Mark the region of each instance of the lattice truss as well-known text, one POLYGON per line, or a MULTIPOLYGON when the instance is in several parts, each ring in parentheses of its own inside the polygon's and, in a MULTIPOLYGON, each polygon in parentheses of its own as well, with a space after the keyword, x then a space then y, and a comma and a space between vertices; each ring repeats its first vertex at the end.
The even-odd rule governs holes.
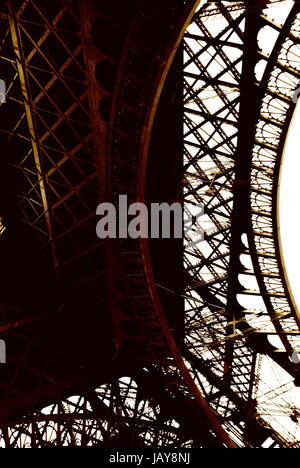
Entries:
MULTIPOLYGON (((1 32, 0 59, 1 77, 7 84, 6 104, 1 107, 1 138, 3 149, 1 164, 18 171, 20 186, 10 195, 17 199, 21 221, 27 225, 36 237, 36 248, 55 270, 58 291, 64 290, 66 295, 56 311, 61 313, 69 297, 85 302, 87 314, 98 313, 100 303, 105 323, 105 304, 108 300, 106 273, 107 269, 103 246, 95 236, 95 208, 99 200, 95 155, 93 147, 80 18, 77 1, 59 0, 46 5, 39 1, 8 1, 1 4, 0 24, 1 32)), ((71 361, 47 344, 42 344, 38 322, 47 307, 42 310, 24 311, 17 307, 1 304, 1 337, 5 338, 8 348, 13 351, 9 354, 9 366, 2 366, 0 390, 2 406, 7 406, 7 400, 23 397, 31 386, 39 387, 52 384, 59 374, 63 376, 71 361)), ((22 444, 28 430, 17 429, 20 439, 14 442, 16 431, 10 432, 8 437, 3 433, 6 446, 22 444)), ((41 438, 37 444, 42 445, 41 438)))
MULTIPOLYGON (((274 223, 273 202, 277 188, 274 172, 281 159, 279 146, 285 132, 292 95, 299 81, 298 51, 300 34, 296 9, 288 18, 284 27, 277 25, 273 17, 276 8, 265 9, 262 16, 262 28, 269 27, 278 37, 274 51, 258 50, 257 85, 262 91, 261 117, 256 130, 256 143, 252 153, 251 186, 251 229, 241 235, 240 286, 235 292, 242 304, 238 316, 232 315, 228 307, 229 264, 231 253, 231 225, 240 103, 240 84, 243 61, 245 14, 243 3, 223 2, 216 6, 205 7, 197 13, 184 41, 185 127, 184 175, 183 180, 184 200, 192 213, 194 204, 201 202, 205 204, 205 242, 197 243, 197 235, 189 233, 185 252, 186 290, 186 342, 181 351, 193 379, 234 441, 240 446, 299 446, 297 430, 298 411, 291 403, 291 394, 297 392, 292 377, 282 371, 276 363, 274 348, 266 354, 252 346, 249 337, 260 335, 267 343, 267 337, 279 333, 283 340, 280 350, 288 362, 290 352, 298 347, 298 324, 283 282, 276 242, 277 229, 274 223)), ((1 15, 2 40, 0 61, 9 83, 7 98, 13 108, 14 120, 9 124, 1 122, 1 129, 20 151, 15 151, 10 163, 20 168, 28 189, 19 197, 24 219, 36 232, 39 245, 52 259, 59 283, 68 285, 89 300, 91 309, 108 300, 104 250, 95 243, 93 217, 98 197, 96 183, 96 165, 93 149, 82 42, 79 33, 81 26, 76 0, 54 0, 47 7, 47 16, 38 0, 14 2, 15 13, 1 15)), ((2 447, 94 446, 99 447, 186 447, 217 446, 217 439, 195 410, 196 405, 173 362, 161 356, 156 364, 147 363, 138 375, 113 379, 91 390, 61 396, 59 403, 40 402, 40 409, 17 415, 0 426, 2 447), (155 376, 161 392, 151 392, 155 376)), ((6 395, 23 396, 15 383, 26 357, 26 352, 16 360, 16 373, 0 386, 6 395)), ((15 318, 29 320, 22 312, 3 305, 1 311, 1 332, 10 328, 15 318)), ((30 369, 38 378, 53 382, 48 363, 40 372, 30 369)), ((27 353, 34 340, 31 336, 23 336, 27 353)))
POLYGON ((110 384, 106 384, 97 388, 95 392, 90 392, 85 395, 74 395, 66 398, 59 403, 44 407, 26 422, 16 421, 14 426, 2 428, 3 437, 1 441, 1 446, 15 448, 40 447, 44 448, 56 446, 63 447, 103 447, 118 448, 125 447, 129 444, 140 448, 155 447, 173 447, 178 445, 178 440, 181 440, 182 447, 192 447, 193 441, 184 441, 179 424, 169 415, 161 415, 159 406, 154 399, 143 399, 136 381, 131 378, 122 378, 110 384))
MULTIPOLYGON (((184 45, 185 54, 184 71, 185 108, 184 127, 185 151, 184 201, 192 207, 202 202, 205 207, 205 215, 200 223, 206 232, 205 242, 197 242, 197 232, 191 231, 187 238, 185 253, 185 265, 187 273, 186 306, 187 345, 192 363, 196 363, 195 355, 203 364, 210 362, 213 373, 222 378, 230 368, 231 376, 227 382, 232 390, 244 400, 256 405, 257 414, 269 421, 292 444, 297 444, 299 437, 297 426, 289 417, 297 407, 298 393, 290 376, 274 370, 270 363, 278 352, 289 361, 292 350, 299 350, 300 341, 298 313, 287 292, 278 245, 278 235, 276 205, 278 174, 282 156, 282 146, 291 117, 292 97, 299 84, 299 38, 299 8, 292 2, 286 2, 280 10, 273 5, 260 14, 261 21, 258 42, 255 88, 260 97, 261 105, 251 157, 251 175, 248 182, 236 180, 236 155, 239 142, 240 86, 244 54, 245 10, 222 1, 218 15, 214 7, 201 8, 186 34, 184 45), (233 249, 239 249, 239 245, 231 243, 232 228, 231 224, 235 184, 248 184, 251 204, 239 207, 248 210, 251 217, 247 232, 241 232, 240 267, 236 273, 238 281, 235 291, 229 291, 230 271, 230 259, 233 249), (250 344, 253 335, 268 344, 265 348, 270 350, 269 344, 274 342, 274 335, 279 336, 267 359, 270 365, 264 368, 274 386, 268 395, 275 405, 264 402, 264 397, 256 399, 261 375, 261 357, 250 344), (229 292, 235 294, 240 307, 238 317, 232 315, 229 292), (289 403, 280 400, 280 392, 274 389, 286 384, 289 388, 289 403), (273 422, 276 411, 284 418, 273 422)), ((196 365, 193 370, 204 386, 204 392, 215 409, 226 417, 234 412, 229 400, 221 396, 196 365)))
POLYGON ((81 26, 76 1, 55 1, 45 10, 40 2, 14 2, 6 2, 10 15, 2 14, 1 68, 4 79, 8 82, 7 99, 11 120, 2 125, 2 133, 7 134, 7 143, 17 149, 7 163, 20 169, 23 179, 23 194, 16 194, 20 199, 20 208, 25 221, 35 232, 42 252, 49 252, 59 280, 67 287, 87 287, 93 298, 98 287, 105 288, 99 277, 96 254, 101 265, 105 263, 94 237, 94 225, 92 217, 98 198, 95 157, 92 145, 92 136, 82 41, 80 36, 81 26))
MULTIPOLYGON (((70 297, 83 298, 91 313, 98 311, 99 303, 104 305, 108 300, 106 263, 103 246, 95 237, 95 207, 99 201, 95 154, 93 149, 92 134, 82 39, 80 34, 81 24, 76 1, 53 1, 46 9, 41 2, 8 2, 2 7, 1 22, 1 74, 7 85, 7 102, 1 113, 1 133, 5 147, 10 148, 9 158, 1 163, 19 170, 21 190, 11 195, 17 197, 22 220, 36 235, 36 244, 40 254, 48 259, 55 269, 58 287, 65 290, 70 297)), ((4 321, 8 329, 13 325, 8 316, 4 321)))
MULTIPOLYGON (((37 235, 37 245, 55 267, 58 285, 75 298, 76 310, 80 310, 79 304, 84 304, 85 324, 89 313, 99 315, 99 305, 109 301, 107 290, 106 263, 101 243, 96 241, 94 220, 95 208, 99 200, 99 188, 96 181, 95 150, 93 146, 84 57, 78 1, 58 0, 43 6, 41 1, 7 1, 1 17, 2 36, 1 67, 5 80, 8 84, 7 103, 1 124, 1 132, 8 136, 7 146, 14 149, 8 163, 20 169, 23 178, 20 186, 25 187, 24 192, 13 194, 20 199, 20 209, 24 220, 37 235), (6 110, 10 109, 11 119, 7 118, 6 110)), ((174 363, 166 363, 166 375, 157 375, 157 388, 162 388, 160 395, 152 395, 149 391, 159 370, 155 365, 142 371, 146 376, 147 385, 129 378, 119 380, 106 378, 111 382, 86 394, 83 388, 64 399, 65 385, 63 377, 70 363, 69 359, 39 341, 38 324, 39 314, 30 316, 22 311, 3 305, 1 311, 1 332, 17 356, 8 355, 11 372, 1 373, 1 396, 2 420, 7 409, 7 423, 1 422, 1 444, 6 447, 92 446, 201 446, 204 440, 213 446, 222 445, 203 420, 196 437, 190 429, 203 418, 182 382, 174 363), (30 403, 27 408, 27 391, 30 386, 37 390, 29 394, 30 403), (172 392, 163 389, 171 381, 176 390, 172 392)), ((118 63, 108 50, 100 55, 114 66, 118 63)), ((101 308, 101 326, 106 322, 105 310, 101 308)), ((104 22, 115 28, 116 24, 105 16, 104 22)), ((116 26, 125 36, 127 28, 116 26)), ((58 307, 58 314, 63 312, 64 304, 58 307)))

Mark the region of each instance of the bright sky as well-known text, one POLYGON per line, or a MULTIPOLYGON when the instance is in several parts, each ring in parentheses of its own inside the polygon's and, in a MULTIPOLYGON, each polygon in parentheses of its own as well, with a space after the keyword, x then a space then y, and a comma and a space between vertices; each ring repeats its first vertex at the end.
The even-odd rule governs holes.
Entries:
POLYGON ((300 190, 299 178, 300 168, 300 105, 298 103, 289 132, 286 144, 281 172, 279 208, 281 238, 282 248, 287 274, 296 303, 300 308, 299 266, 300 262, 299 234, 300 232, 299 206, 300 190))
MULTIPOLYGON (((300 309, 300 289, 298 285, 298 268, 300 257, 300 248, 298 251, 298 228, 300 224, 298 218, 297 203, 300 193, 300 185, 297 179, 300 167, 300 104, 298 104, 290 130, 285 149, 281 175, 280 196, 278 205, 280 218, 281 234, 281 239, 285 264, 292 291, 296 301, 300 309)), ((300 428, 299 423, 293 422, 290 416, 296 411, 299 415, 300 401, 300 389, 295 387, 291 377, 269 358, 264 356, 261 361, 260 383, 257 393, 259 412, 270 424, 287 439, 300 440, 300 428)), ((264 12, 270 19, 281 25, 284 23, 294 3, 292 0, 288 0, 279 4, 273 5, 264 12)), ((278 37, 278 32, 266 25, 259 34, 258 41, 260 47, 266 56, 271 53, 278 37)), ((211 34, 216 34, 224 29, 224 19, 220 16, 207 19, 205 25, 211 32, 211 34)), ((250 311, 264 307, 261 297, 257 299, 257 305, 252 297, 249 304, 249 297, 241 296, 239 300, 247 302, 243 306, 250 311)), ((256 68, 256 77, 259 82, 264 72, 268 60, 262 59, 256 68)), ((201 48, 201 41, 195 42, 191 46, 194 52, 198 52, 201 48)), ((210 73, 216 74, 218 70, 218 63, 214 62, 210 67, 210 73)), ((251 285, 248 277, 244 286, 250 289, 258 289, 257 284, 251 285)), ((272 336, 273 345, 283 348, 279 338, 272 336)), ((217 98, 206 100, 206 106, 217 105, 217 98)), ((245 265, 248 269, 252 268, 250 257, 244 256, 245 265)), ((234 52, 226 49, 226 52, 233 61, 235 59, 234 52)), ((189 28, 191 33, 197 34, 197 28, 193 25, 189 28)), ((207 57, 201 56, 203 64, 210 59, 208 50, 207 57)), ((197 74, 200 70, 192 69, 192 65, 188 71, 197 74)), ((189 103, 189 108, 194 104, 189 103)), ((201 246, 206 247, 204 242, 201 246)))

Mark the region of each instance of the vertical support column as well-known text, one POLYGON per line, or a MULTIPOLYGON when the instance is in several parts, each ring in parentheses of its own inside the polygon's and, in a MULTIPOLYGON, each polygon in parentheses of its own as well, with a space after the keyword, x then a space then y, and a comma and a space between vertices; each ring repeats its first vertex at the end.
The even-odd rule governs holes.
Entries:
POLYGON ((24 53, 18 18, 14 10, 11 0, 6 0, 6 5, 9 12, 8 18, 11 36, 16 58, 16 63, 19 76, 24 103, 24 107, 29 131, 38 180, 42 201, 49 237, 49 242, 51 246, 53 261, 59 283, 60 283, 60 276, 58 268, 58 258, 55 244, 51 213, 48 200, 47 188, 41 155, 40 143, 37 129, 37 125, 34 111, 34 107, 24 53))
MULTIPOLYGON (((93 24, 100 16, 98 9, 87 0, 79 0, 79 6, 83 43, 84 56, 86 68, 88 89, 89 102, 93 134, 94 150, 98 176, 99 198, 99 202, 106 202, 108 197, 107 190, 107 124, 100 114, 99 107, 101 100, 109 97, 109 92, 101 87, 96 75, 96 67, 102 61, 104 68, 103 73, 107 73, 104 65, 109 66, 110 62, 105 59, 93 42, 92 31, 93 24)), ((108 283, 114 331, 114 341, 117 354, 121 348, 123 340, 123 334, 121 330, 119 302, 121 295, 118 285, 120 281, 120 275, 114 252, 113 244, 111 239, 106 239, 106 256, 108 275, 108 283)), ((107 37, 108 41, 114 39, 107 37)), ((114 83, 111 82, 112 88, 114 83)))
MULTIPOLYGON (((259 4, 256 11, 247 5, 244 39, 244 51, 243 66, 240 85, 240 113, 238 129, 239 133, 236 155, 235 172, 235 180, 233 190, 234 197, 231 224, 231 238, 229 272, 227 303, 228 329, 228 335, 236 334, 236 321, 243 317, 243 309, 237 299, 237 294, 243 290, 239 280, 239 275, 242 270, 240 256, 243 252, 242 234, 247 233, 250 216, 250 182, 252 151, 255 139, 255 128, 259 113, 259 95, 255 83, 255 69, 258 59, 257 45, 258 33, 260 29, 260 11, 259 4)), ((230 385, 232 374, 232 362, 234 355, 234 341, 230 340, 226 342, 225 353, 224 379, 226 384, 230 385)))

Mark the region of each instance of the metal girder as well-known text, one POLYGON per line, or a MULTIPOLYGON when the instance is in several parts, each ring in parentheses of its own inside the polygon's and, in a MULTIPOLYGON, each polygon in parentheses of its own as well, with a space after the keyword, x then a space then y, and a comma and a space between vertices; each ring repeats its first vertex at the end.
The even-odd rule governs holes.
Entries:
MULTIPOLYGON (((272 67, 297 79, 298 71, 278 55, 283 38, 300 41, 288 22, 283 28, 273 25, 281 36, 271 57, 257 49, 256 36, 263 24, 274 24, 259 13, 266 3, 258 2, 248 7, 220 2, 213 8, 206 6, 194 15, 197 2, 137 2, 128 16, 103 4, 104 11, 94 8, 90 2, 62 0, 50 16, 40 0, 22 1, 15 18, 10 16, 10 33, 17 56, 17 70, 9 88, 8 97, 22 108, 14 125, 0 129, 11 143, 21 138, 24 143, 24 158, 11 164, 20 168, 28 184, 27 193, 15 195, 23 202, 25 222, 40 234, 39 248, 54 247, 66 291, 75 294, 68 316, 63 303, 54 313, 66 339, 79 328, 87 325, 88 338, 112 317, 114 324, 107 332, 117 352, 112 361, 112 367, 117 361, 114 378, 103 374, 76 387, 76 379, 60 380, 46 358, 37 370, 27 357, 36 344, 42 354, 43 336, 35 329, 25 329, 35 316, 7 320, 0 331, 11 331, 14 339, 22 341, 22 352, 11 360, 15 367, 13 377, 5 382, 5 398, 10 396, 8 410, 0 409, 7 419, 0 427, 3 445, 20 447, 27 443, 32 447, 71 446, 120 447, 215 447, 235 445, 228 434, 233 434, 241 447, 260 447, 270 436, 276 446, 298 445, 296 440, 285 440, 260 415, 255 396, 262 355, 268 355, 292 375, 295 368, 286 354, 277 352, 266 339, 274 332, 288 344, 298 335, 295 327, 289 325, 294 313, 281 304, 287 296, 287 290, 281 287, 282 271, 276 267, 278 252, 272 243, 277 223, 268 205, 277 192, 269 182, 274 173, 264 159, 253 155, 253 143, 263 151, 278 152, 278 133, 285 132, 288 122, 285 117, 290 100, 278 82, 268 90, 267 76, 272 67), (173 291, 157 284, 146 241, 134 242, 96 243, 91 229, 96 203, 107 198, 116 202, 119 194, 128 194, 131 201, 144 201, 150 137, 162 90, 176 49, 192 16, 196 31, 186 33, 184 47, 184 119, 185 127, 184 172, 180 192, 183 202, 206 200, 209 223, 205 244, 185 251, 186 291, 173 291), (178 345, 176 334, 167 319, 157 289, 186 301, 185 342, 178 345), (99 20, 106 29, 123 38, 119 50, 109 48, 109 40, 97 50, 91 43, 93 23, 99 20), (101 88, 95 74, 98 60, 106 61, 116 72, 109 91, 101 88), (248 298, 263 297, 267 310, 257 313, 238 304, 237 294, 248 298), (26 370, 38 376, 38 384, 34 391, 22 392, 18 378, 26 370), (276 117, 265 100, 260 110, 259 99, 264 93, 281 103, 282 115, 276 117), (267 59, 267 71, 262 84, 254 77, 254 66, 259 59, 267 59), (207 20, 212 14, 222 15, 223 26, 216 35, 207 20), (257 280, 257 289, 240 284, 240 274, 257 280), (241 263, 239 256, 252 257, 253 269, 241 263), (22 99, 13 90, 18 78, 23 86, 22 99), (24 401, 23 419, 11 413, 24 401), (73 40, 67 39, 72 21, 77 25, 73 40), (267 332, 260 326, 259 319, 269 317, 267 332), (40 19, 30 23, 28 6, 40 19), (128 362, 136 364, 122 372, 120 368, 128 362), (219 100, 216 108, 209 103, 212 97, 219 100), (16 329, 16 325, 24 325, 24 336, 16 329), (88 318, 99 317, 95 328, 88 318), (53 57, 54 41, 60 53, 53 57), (82 306, 78 318, 79 326, 73 316, 82 306), (35 169, 30 162, 31 151, 34 155, 35 169), (273 313, 278 305, 285 313, 273 313), (59 90, 60 101, 55 98, 56 86, 59 90), (249 88, 257 99, 248 98, 249 88), (271 126, 274 137, 266 136, 271 126)), ((95 377, 93 368, 85 366, 86 375, 95 377)), ((106 359, 98 349, 89 354, 106 359)), ((77 369, 78 362, 68 363, 68 369, 77 369)), ((280 395, 279 389, 273 389, 272 397, 280 395)), ((6 58, 13 64, 13 56, 6 58)))
POLYGON ((6 5, 9 12, 9 24, 12 41, 16 57, 17 68, 22 90, 24 105, 28 126, 34 158, 38 175, 38 181, 40 189, 44 211, 43 215, 45 216, 48 230, 49 239, 51 247, 54 265, 57 270, 58 265, 58 261, 55 244, 54 243, 54 236, 51 215, 49 208, 48 198, 44 174, 39 137, 37 133, 37 125, 33 109, 33 101, 28 81, 28 71, 27 69, 21 40, 18 20, 14 11, 11 0, 6 0, 6 5))
POLYGON ((291 95, 297 73, 294 64, 293 69, 278 55, 280 44, 292 38, 297 42, 296 26, 291 30, 291 24, 295 18, 296 6, 284 26, 280 28, 280 36, 270 57, 265 57, 267 61, 266 72, 260 84, 254 70, 264 53, 258 49, 257 38, 265 23, 260 14, 262 5, 253 7, 247 4, 233 15, 229 6, 220 1, 218 15, 214 20, 218 26, 218 34, 213 36, 213 22, 205 22, 207 5, 195 15, 193 26, 187 31, 185 48, 186 56, 184 67, 185 93, 185 138, 186 172, 184 176, 185 199, 187 203, 202 201, 207 206, 205 222, 208 226, 204 245, 199 244, 185 251, 186 267, 192 280, 187 282, 187 291, 191 291, 187 303, 187 348, 196 356, 204 356, 217 376, 221 373, 226 383, 250 403, 254 382, 258 378, 255 360, 257 353, 267 354, 298 381, 297 367, 291 363, 288 353, 279 359, 275 348, 270 345, 268 331, 274 331, 274 327, 284 343, 298 336, 297 326, 292 324, 293 311, 283 304, 290 298, 287 289, 279 285, 284 276, 275 265, 281 261, 280 254, 272 244, 272 240, 276 240, 277 218, 274 209, 274 192, 271 186, 276 187, 276 180, 270 162, 272 158, 279 160, 277 134, 284 132, 290 118, 286 105, 287 92, 272 80, 269 95, 281 102, 277 116, 275 104, 268 111, 266 102, 261 108, 261 101, 272 66, 279 73, 291 73, 291 95), (259 325, 259 312, 254 304, 255 297, 265 303, 263 315, 267 319, 259 325), (256 155, 258 145, 264 148, 260 160, 256 155), (248 284, 257 284, 252 288, 243 285, 245 272, 248 284), (229 168, 225 178, 220 163, 229 168), (273 213, 269 208, 269 200, 273 200, 273 213), (247 271, 251 262, 250 255, 253 263, 252 268, 247 271), (193 295, 193 284, 198 284, 193 295), (240 27, 242 18, 246 25, 240 27), (285 319, 286 310, 286 325, 281 328, 285 319), (226 325, 226 312, 229 318, 226 325), (272 157, 266 153, 272 151, 272 157))
MULTIPOLYGON (((167 385, 172 392, 178 387, 184 389, 189 396, 196 402, 204 413, 212 428, 228 446, 233 447, 234 445, 214 415, 190 376, 171 332, 165 316, 160 304, 151 270, 147 242, 139 242, 120 242, 118 247, 120 254, 121 269, 127 284, 127 294, 131 300, 135 319, 141 326, 145 341, 153 358, 159 367, 167 385), (144 262, 140 266, 141 274, 133 278, 128 270, 132 258, 142 257, 144 262), (167 355, 171 355, 170 366, 162 366, 162 361, 167 355)), ((149 146, 151 130, 160 95, 171 61, 180 42, 177 36, 181 38, 190 17, 196 6, 194 2, 190 2, 186 7, 186 13, 182 13, 176 32, 170 36, 170 32, 166 24, 159 28, 156 18, 157 34, 162 29, 162 37, 168 37, 171 44, 167 50, 161 64, 155 63, 156 57, 154 53, 152 63, 148 63, 146 69, 142 66, 138 68, 137 77, 147 84, 150 64, 156 71, 152 78, 153 82, 148 99, 147 107, 139 112, 128 111, 128 117, 133 123, 132 127, 133 135, 141 137, 141 146, 131 150, 139 153, 137 167, 133 162, 132 171, 127 174, 122 172, 123 165, 119 162, 126 159, 126 146, 119 145, 118 157, 113 159, 111 180, 112 186, 113 201, 117 201, 117 195, 121 193, 129 194, 129 200, 143 200, 145 196, 145 182, 147 155, 149 146)), ((122 127, 126 122, 121 118, 125 111, 127 94, 126 87, 122 89, 123 82, 117 83, 111 109, 112 134, 113 140, 109 141, 110 155, 116 155, 114 148, 119 142, 119 134, 123 135, 127 145, 134 145, 134 139, 128 138, 122 127), (119 95, 123 97, 116 101, 119 95)), ((144 43, 138 40, 139 20, 135 12, 130 28, 130 33, 132 37, 131 49, 124 48, 119 70, 118 77, 123 74, 124 79, 131 70, 133 62, 130 53, 135 50, 144 62, 144 43)), ((153 11, 149 5, 146 17, 150 24, 153 11)), ((146 94, 146 84, 138 98, 144 101, 146 94)), ((147 43, 146 47, 154 47, 151 43, 147 43)), ((142 1, 137 7, 141 7, 142 1)))
MULTIPOLYGON (((254 142, 255 127, 258 117, 258 96, 256 92, 255 79, 255 66, 257 62, 257 37, 260 27, 257 17, 259 12, 252 14, 246 9, 246 16, 245 20, 243 65, 240 83, 240 115, 238 121, 238 140, 235 158, 235 177, 233 189, 233 205, 231 217, 231 229, 230 252, 228 287, 226 309, 229 320, 233 325, 228 328, 227 333, 230 335, 236 332, 235 325, 235 320, 239 320, 243 316, 242 307, 238 302, 237 295, 242 292, 238 276, 241 272, 242 266, 240 262, 240 256, 245 250, 242 240, 243 233, 247 231, 247 216, 249 212, 249 195, 250 171, 252 155, 252 149, 254 142)), ((226 346, 226 356, 224 364, 224 376, 225 382, 230 383, 233 368, 234 350, 234 344, 229 341, 226 346)))

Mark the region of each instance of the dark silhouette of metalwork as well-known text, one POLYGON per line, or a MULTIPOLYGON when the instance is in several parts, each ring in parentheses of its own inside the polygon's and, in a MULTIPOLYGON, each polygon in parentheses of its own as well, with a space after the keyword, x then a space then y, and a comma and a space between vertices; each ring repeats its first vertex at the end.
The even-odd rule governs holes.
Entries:
POLYGON ((277 410, 297 426, 299 410, 280 397, 299 385, 299 366, 290 358, 299 348, 299 315, 288 286, 280 245, 276 204, 284 143, 295 106, 294 95, 300 80, 300 4, 296 1, 282 26, 268 16, 268 1, 238 2, 200 2, 193 0, 97 0, 4 0, 0 16, 0 77, 6 84, 6 102, 0 105, 0 213, 5 230, 1 234, 0 336, 6 343, 7 363, 0 366, 0 444, 4 447, 97 447, 102 448, 189 447, 299 447, 299 441, 289 429, 276 427, 277 410), (103 201, 116 202, 125 193, 130 202, 177 201, 187 204, 204 203, 207 226, 204 243, 185 244, 182 240, 123 239, 100 241, 96 235, 96 206, 103 201), (270 54, 259 48, 257 37, 266 26, 278 37, 270 54), (269 362, 270 390, 261 394, 264 362, 269 362), (290 380, 275 384, 280 369, 290 380), (269 339, 274 336, 282 340, 276 349, 269 339), (259 62, 263 63, 262 77, 256 72, 259 62), (274 409, 265 403, 274 400, 274 409))

